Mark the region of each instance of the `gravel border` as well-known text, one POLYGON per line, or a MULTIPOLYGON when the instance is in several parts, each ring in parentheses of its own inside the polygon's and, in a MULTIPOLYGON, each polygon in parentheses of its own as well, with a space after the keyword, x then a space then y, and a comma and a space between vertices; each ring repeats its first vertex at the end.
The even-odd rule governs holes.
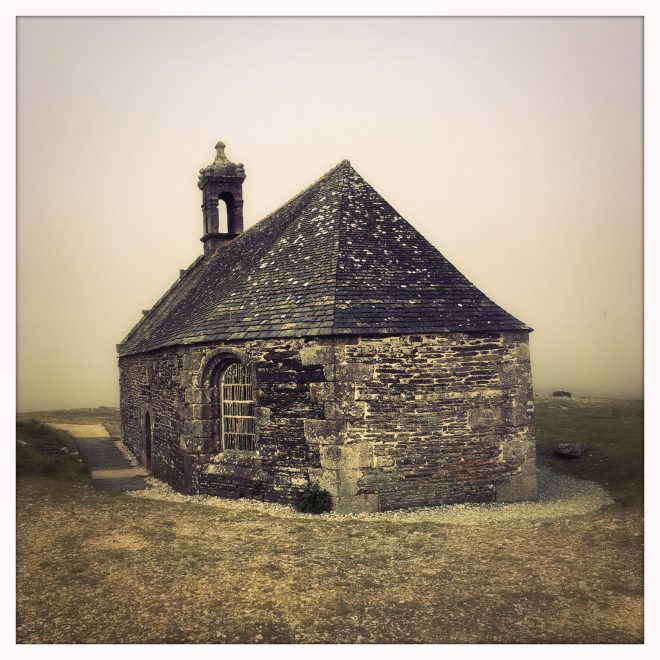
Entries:
MULTIPOLYGON (((431 522, 456 525, 481 525, 505 521, 526 520, 541 520, 587 514, 614 502, 608 493, 598 484, 558 474, 546 469, 538 469, 539 500, 529 502, 478 504, 458 504, 419 509, 374 513, 339 514, 335 513, 317 514, 303 514, 287 505, 244 499, 236 500, 204 495, 186 495, 176 492, 168 485, 152 477, 144 477, 149 487, 145 490, 126 492, 131 497, 220 507, 236 512, 261 513, 280 518, 343 521, 361 520, 375 522, 395 521, 405 523, 431 522)), ((117 444, 134 460, 122 443, 117 444)))
MULTIPOLYGON (((131 467, 142 467, 139 461, 122 441, 120 439, 115 441, 116 446, 128 461, 131 467)), ((151 477, 145 477, 146 480, 150 480, 159 483, 161 483, 151 477)))

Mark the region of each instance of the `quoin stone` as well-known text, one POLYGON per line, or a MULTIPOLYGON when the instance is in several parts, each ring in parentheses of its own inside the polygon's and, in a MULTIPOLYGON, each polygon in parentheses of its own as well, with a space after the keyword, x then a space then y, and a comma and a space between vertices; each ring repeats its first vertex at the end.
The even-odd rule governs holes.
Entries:
POLYGON ((533 402, 528 339, 531 329, 485 296, 344 161, 264 219, 243 232, 243 165, 231 163, 219 141, 214 162, 200 171, 198 184, 203 196, 203 252, 139 321, 119 346, 121 429, 124 443, 158 477, 182 492, 289 503, 296 488, 312 481, 331 492, 335 512, 371 512, 454 503, 528 500, 537 497, 533 402), (226 204, 227 227, 220 227, 219 204, 226 204))

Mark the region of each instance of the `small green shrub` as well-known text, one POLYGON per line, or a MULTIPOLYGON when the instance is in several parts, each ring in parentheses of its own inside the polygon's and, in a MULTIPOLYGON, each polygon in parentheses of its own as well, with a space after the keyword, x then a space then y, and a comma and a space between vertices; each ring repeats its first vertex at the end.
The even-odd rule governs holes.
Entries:
POLYGON ((293 492, 293 505, 299 512, 319 514, 331 511, 332 505, 332 496, 328 491, 320 487, 318 483, 313 482, 309 482, 303 487, 296 487, 293 492))

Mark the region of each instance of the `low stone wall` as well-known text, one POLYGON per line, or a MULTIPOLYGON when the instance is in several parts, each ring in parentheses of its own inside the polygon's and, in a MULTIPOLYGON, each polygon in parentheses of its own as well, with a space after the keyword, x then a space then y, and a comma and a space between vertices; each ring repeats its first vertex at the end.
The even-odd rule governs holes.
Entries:
POLYGON ((534 423, 528 341, 525 331, 491 334, 455 334, 382 337, 260 340, 188 347, 120 358, 122 433, 127 444, 139 455, 144 451, 144 419, 147 409, 154 423, 153 473, 180 490, 232 497, 254 497, 272 501, 290 501, 292 487, 313 479, 331 492, 336 511, 376 511, 466 501, 511 501, 535 498, 534 423), (219 451, 217 409, 213 405, 213 370, 231 355, 252 370, 256 396, 257 452, 219 451))

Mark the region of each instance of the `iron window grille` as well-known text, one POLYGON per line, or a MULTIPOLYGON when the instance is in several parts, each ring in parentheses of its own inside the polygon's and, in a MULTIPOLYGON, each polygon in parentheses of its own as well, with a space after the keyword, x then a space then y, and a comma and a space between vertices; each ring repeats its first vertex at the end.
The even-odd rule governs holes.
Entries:
POLYGON ((250 375, 248 369, 237 361, 229 365, 222 373, 220 382, 221 400, 221 427, 222 449, 229 450, 254 451, 256 433, 254 411, 254 392, 250 375))

